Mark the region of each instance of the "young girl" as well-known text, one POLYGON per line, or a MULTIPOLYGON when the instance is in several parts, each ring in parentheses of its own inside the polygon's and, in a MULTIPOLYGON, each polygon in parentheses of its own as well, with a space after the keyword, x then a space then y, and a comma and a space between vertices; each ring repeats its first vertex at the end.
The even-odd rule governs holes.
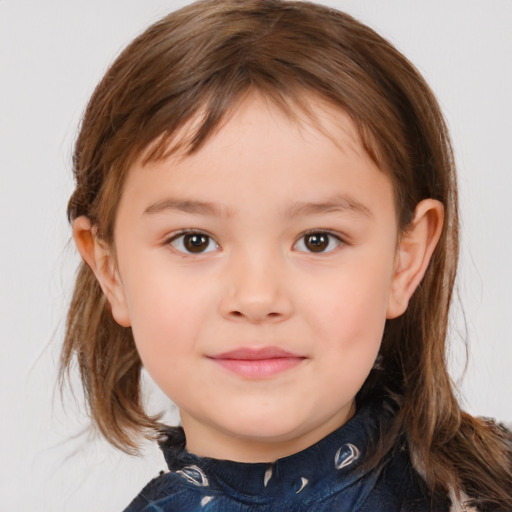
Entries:
POLYGON ((74 163, 76 186, 67 210, 82 260, 69 313, 62 365, 63 372, 77 359, 95 425, 112 444, 128 452, 136 451, 138 434, 160 441, 169 470, 148 484, 126 511, 383 511, 512 510, 512 439, 503 428, 460 411, 445 363, 445 341, 458 252, 457 187, 449 137, 435 98, 412 64, 376 33, 343 13, 307 2, 271 0, 203 0, 165 17, 136 39, 115 61, 91 98, 76 145, 74 163), (142 365, 179 408, 183 427, 167 427, 145 413, 139 385, 142 365))

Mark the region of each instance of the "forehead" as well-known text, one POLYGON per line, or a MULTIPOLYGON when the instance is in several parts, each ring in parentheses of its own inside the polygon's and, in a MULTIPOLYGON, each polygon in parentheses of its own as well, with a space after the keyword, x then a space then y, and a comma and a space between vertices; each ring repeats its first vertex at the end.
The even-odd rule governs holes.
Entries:
POLYGON ((166 132, 157 137, 141 152, 135 163, 135 168, 171 158, 175 161, 182 160, 201 150, 211 138, 218 135, 233 117, 245 120, 239 127, 238 136, 258 123, 267 121, 269 115, 277 121, 281 118, 285 118, 294 125, 299 132, 316 132, 328 138, 343 151, 352 151, 363 156, 366 152, 366 141, 362 140, 360 131, 350 115, 343 109, 313 91, 297 90, 294 98, 283 96, 275 91, 261 92, 254 88, 238 98, 233 98, 232 102, 219 121, 212 122, 210 109, 204 106, 173 133, 166 132))
POLYGON ((162 159, 146 161, 142 157, 130 169, 123 197, 129 194, 131 204, 141 203, 140 208, 156 211, 163 204, 195 204, 202 202, 203 206, 195 210, 205 212, 204 203, 221 203, 225 211, 243 209, 257 199, 262 207, 270 208, 271 204, 280 205, 282 210, 293 211, 301 203, 336 203, 341 195, 350 192, 345 205, 362 204, 360 211, 368 210, 356 195, 371 203, 370 190, 389 189, 389 180, 365 151, 355 123, 347 113, 313 97, 308 99, 307 107, 290 114, 263 96, 254 94, 245 98, 224 120, 199 149, 191 154, 184 149, 202 119, 196 118, 184 127, 171 144, 171 154, 162 159))

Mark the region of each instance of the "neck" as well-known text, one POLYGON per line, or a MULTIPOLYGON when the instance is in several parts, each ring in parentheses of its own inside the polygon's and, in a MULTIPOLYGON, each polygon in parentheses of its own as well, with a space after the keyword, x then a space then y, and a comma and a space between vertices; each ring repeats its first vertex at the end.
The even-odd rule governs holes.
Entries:
POLYGON ((186 450, 198 456, 240 462, 253 463, 262 462, 269 463, 301 451, 311 446, 350 420, 355 413, 355 403, 351 403, 346 408, 312 428, 308 425, 296 430, 278 435, 261 436, 253 435, 242 435, 214 428, 210 425, 203 424, 182 410, 180 412, 186 439, 186 450))

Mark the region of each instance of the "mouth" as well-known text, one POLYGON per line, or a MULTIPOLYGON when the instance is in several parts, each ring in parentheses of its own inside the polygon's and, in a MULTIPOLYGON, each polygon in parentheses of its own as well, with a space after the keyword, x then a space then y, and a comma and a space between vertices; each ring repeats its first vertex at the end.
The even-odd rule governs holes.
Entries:
POLYGON ((243 347, 235 350, 207 357, 225 369, 242 377, 249 379, 266 379, 291 369, 298 365, 307 358, 284 350, 277 347, 265 347, 256 349, 243 347))

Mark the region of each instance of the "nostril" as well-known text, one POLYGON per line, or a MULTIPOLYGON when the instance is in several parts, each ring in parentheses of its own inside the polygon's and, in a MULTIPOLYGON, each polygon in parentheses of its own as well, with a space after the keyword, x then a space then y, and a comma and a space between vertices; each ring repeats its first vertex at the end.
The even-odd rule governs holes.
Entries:
MULTIPOLYGON (((230 315, 234 317, 242 317, 247 316, 243 313, 239 311, 235 310, 230 312, 230 315)), ((271 312, 266 315, 267 318, 272 318, 279 317, 280 315, 280 313, 276 312, 271 312)))

